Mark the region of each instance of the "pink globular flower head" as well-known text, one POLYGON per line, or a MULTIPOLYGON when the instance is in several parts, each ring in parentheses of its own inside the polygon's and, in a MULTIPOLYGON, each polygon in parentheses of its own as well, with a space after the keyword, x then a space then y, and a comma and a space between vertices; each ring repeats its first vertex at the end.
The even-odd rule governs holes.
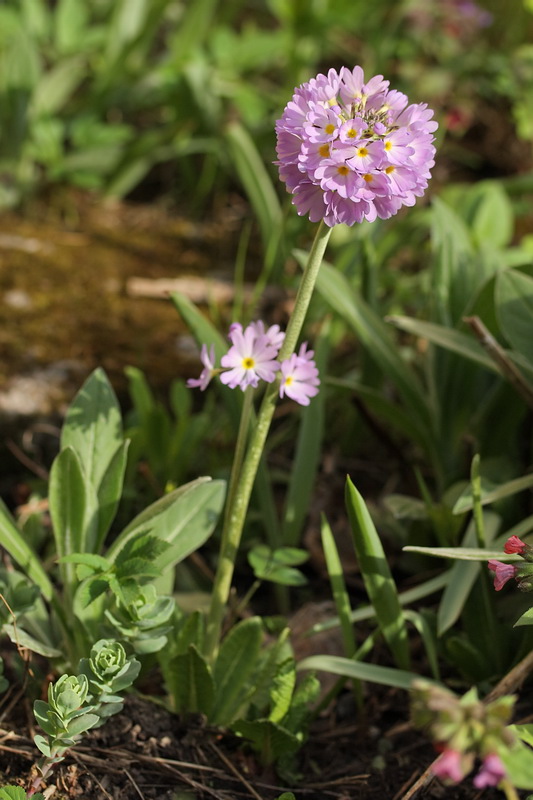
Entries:
POLYGON ((517 568, 512 564, 504 563, 494 559, 488 560, 488 568, 495 573, 494 576, 494 587, 496 591, 500 591, 507 582, 509 580, 516 577, 517 573, 517 568))
POLYGON ((230 331, 230 339, 232 346, 227 353, 221 358, 221 365, 228 369, 220 375, 221 382, 232 388, 240 387, 244 391, 248 386, 257 387, 260 379, 269 383, 273 382, 279 369, 279 364, 276 360, 278 349, 272 345, 267 335, 259 332, 253 323, 243 330, 238 323, 233 325, 230 331))
POLYGON ((294 353, 287 359, 281 363, 280 398, 286 396, 305 406, 309 405, 311 398, 317 395, 320 382, 317 369, 313 357, 315 353, 311 350, 307 350, 307 343, 303 343, 298 353, 294 353))
POLYGON ((201 350, 201 361, 204 367, 198 379, 189 379, 187 382, 187 386, 191 388, 199 388, 202 392, 206 389, 212 378, 217 372, 215 365, 215 350, 214 345, 210 345, 209 351, 206 344, 203 344, 201 350))
POLYGON ((427 186, 434 160, 433 134, 437 127, 432 111, 424 104, 408 104, 408 98, 403 93, 389 89, 389 82, 380 75, 366 81, 362 67, 356 66, 353 70, 343 67, 338 73, 333 69, 298 87, 276 125, 279 173, 300 215, 307 214, 312 222, 322 219, 331 227, 342 222, 349 225, 378 217, 385 219, 396 213, 402 205, 413 205, 416 198, 422 196, 427 186))
POLYGON ((484 758, 482 766, 478 773, 473 780, 474 786, 478 789, 482 789, 491 786, 496 786, 506 777, 506 770, 501 760, 497 754, 491 753, 484 758))

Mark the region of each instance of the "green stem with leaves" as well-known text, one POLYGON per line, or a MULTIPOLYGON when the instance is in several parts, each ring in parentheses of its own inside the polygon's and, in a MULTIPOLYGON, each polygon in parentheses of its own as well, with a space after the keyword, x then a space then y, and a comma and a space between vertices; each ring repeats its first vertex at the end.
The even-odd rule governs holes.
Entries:
MULTIPOLYGON (((211 603, 208 616, 204 653, 209 660, 213 660, 217 653, 223 620, 231 586, 235 563, 253 485, 274 412, 278 393, 278 386, 275 382, 267 387, 258 415, 257 420, 240 474, 236 489, 229 498, 229 504, 225 515, 218 566, 211 596, 211 603)), ((285 339, 278 355, 279 361, 283 361, 293 353, 299 338, 313 292, 319 270, 331 231, 322 220, 318 228, 299 287, 293 311, 287 327, 285 339)))

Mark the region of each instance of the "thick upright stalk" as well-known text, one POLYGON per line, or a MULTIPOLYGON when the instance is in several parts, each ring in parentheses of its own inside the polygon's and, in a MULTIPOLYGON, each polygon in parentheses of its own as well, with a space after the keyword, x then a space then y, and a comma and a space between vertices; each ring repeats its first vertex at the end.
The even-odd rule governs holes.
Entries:
MULTIPOLYGON (((204 651, 207 658, 211 661, 217 653, 223 619, 231 587, 235 561, 241 537, 253 485, 274 412, 278 390, 277 384, 274 383, 267 387, 258 415, 257 420, 241 471, 237 487, 229 499, 230 503, 225 516, 218 565, 211 597, 211 602, 207 622, 206 638, 204 651)), ((295 306, 288 324, 284 341, 277 358, 282 361, 290 356, 295 349, 305 318, 331 230, 322 221, 318 228, 300 284, 295 302, 295 306)))

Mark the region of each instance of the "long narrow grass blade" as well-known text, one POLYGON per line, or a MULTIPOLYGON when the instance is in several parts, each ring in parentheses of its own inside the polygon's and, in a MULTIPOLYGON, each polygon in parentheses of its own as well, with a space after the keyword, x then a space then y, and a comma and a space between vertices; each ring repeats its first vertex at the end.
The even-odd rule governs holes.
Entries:
POLYGON ((356 648, 353 626, 350 618, 351 607, 343 575, 342 567, 335 541, 330 526, 323 515, 321 527, 322 542, 328 574, 332 589, 333 596, 340 623, 345 655, 350 658, 354 655, 356 648))
POLYGON ((403 669, 407 668, 410 662, 406 624, 398 597, 396 586, 391 574, 380 539, 363 499, 349 478, 347 478, 345 499, 351 526, 355 550, 367 592, 376 612, 377 623, 394 656, 396 663, 403 669))
POLYGON ((354 679, 377 683, 402 689, 409 690, 414 680, 419 679, 420 675, 405 670, 385 667, 360 661, 356 661, 338 656, 319 655, 309 657, 298 663, 297 670, 315 670, 324 671, 354 679))

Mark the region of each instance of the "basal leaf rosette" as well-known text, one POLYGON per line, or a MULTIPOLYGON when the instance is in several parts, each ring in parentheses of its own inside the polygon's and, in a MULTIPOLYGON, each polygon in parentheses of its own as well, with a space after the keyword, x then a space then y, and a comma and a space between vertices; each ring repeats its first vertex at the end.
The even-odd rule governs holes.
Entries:
POLYGON ((352 71, 343 66, 339 72, 331 68, 326 76, 322 74, 298 87, 276 124, 279 173, 300 215, 307 214, 313 223, 323 219, 330 228, 339 223, 352 224, 365 220, 386 219, 395 214, 403 205, 412 206, 426 190, 435 153, 433 133, 438 127, 427 104, 410 104, 406 95, 389 87, 389 82, 379 75, 365 81, 362 67, 356 66, 352 71))

